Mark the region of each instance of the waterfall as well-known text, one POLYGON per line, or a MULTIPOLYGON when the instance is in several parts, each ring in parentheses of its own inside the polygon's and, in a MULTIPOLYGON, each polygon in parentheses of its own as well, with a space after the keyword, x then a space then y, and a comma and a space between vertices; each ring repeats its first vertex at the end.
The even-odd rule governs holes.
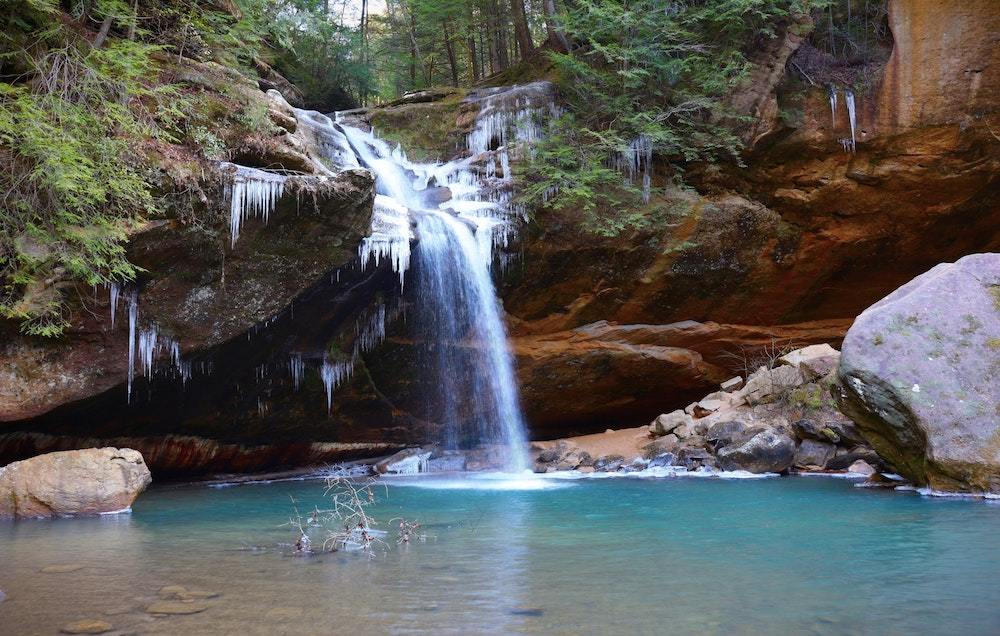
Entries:
POLYGON ((507 349, 506 336, 488 266, 470 225, 446 213, 429 211, 417 215, 418 244, 417 297, 425 337, 435 353, 436 363, 437 404, 441 407, 441 418, 446 427, 449 445, 456 445, 461 423, 470 410, 476 421, 476 437, 481 444, 502 446, 508 453, 505 464, 515 472, 528 468, 524 450, 526 443, 523 420, 518 403, 513 364, 507 349))
MULTIPOLYGON (((525 427, 499 302, 491 278, 491 266, 499 246, 506 246, 524 212, 512 202, 510 162, 524 145, 541 137, 543 116, 555 113, 549 84, 540 83, 503 90, 489 89, 469 97, 480 104, 480 115, 466 141, 470 156, 445 163, 410 162, 401 146, 392 147, 369 132, 331 121, 346 138, 358 164, 372 171, 376 178, 376 198, 371 232, 358 250, 363 267, 386 260, 399 276, 401 289, 412 263, 415 273, 410 292, 416 305, 429 371, 433 373, 435 419, 443 424, 446 445, 471 444, 502 449, 506 469, 519 472, 528 468, 525 427), (411 255, 410 244, 416 238, 415 250, 411 255)), ((360 333, 359 351, 384 338, 384 309, 360 333)), ((328 410, 332 404, 332 390, 350 371, 346 367, 338 373, 329 362, 324 362, 321 374, 327 389, 328 410)))

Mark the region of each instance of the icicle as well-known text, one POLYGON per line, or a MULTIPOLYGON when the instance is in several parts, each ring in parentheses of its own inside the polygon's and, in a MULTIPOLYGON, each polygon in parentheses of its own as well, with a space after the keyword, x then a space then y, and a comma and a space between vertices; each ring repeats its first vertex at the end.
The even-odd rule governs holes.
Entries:
MULTIPOLYGON (((611 167, 624 174, 629 183, 634 183, 641 174, 642 182, 642 191, 644 204, 649 202, 651 191, 652 152, 652 141, 647 135, 641 134, 631 141, 627 147, 613 156, 610 161, 611 167)), ((546 197, 550 196, 556 192, 546 193, 546 197)))
POLYGON ((140 365, 143 371, 143 375, 148 379, 152 376, 152 371, 158 335, 157 328, 154 326, 149 329, 140 330, 137 344, 140 365))
POLYGON ((850 152, 854 153, 856 150, 856 121, 855 96, 851 90, 846 90, 845 93, 851 133, 850 152))
POLYGON ((223 166, 231 166, 235 168, 232 184, 227 188, 230 199, 230 213, 231 247, 235 247, 244 221, 250 216, 261 217, 265 224, 283 192, 286 177, 265 171, 223 162, 223 166))
POLYGON ((128 362, 127 379, 127 402, 130 403, 132 389, 132 385, 134 380, 134 362, 136 338, 136 329, 138 317, 138 294, 137 290, 131 289, 128 298, 129 314, 128 362))
POLYGON ((357 336, 354 351, 354 357, 372 350, 385 340, 386 330, 386 306, 380 302, 375 310, 359 318, 356 324, 356 332, 357 336))
POLYGON ((111 316, 111 328, 114 329, 120 292, 120 288, 117 282, 111 282, 109 285, 111 316))
POLYGON ((295 391, 299 390, 305 366, 300 354, 291 354, 289 361, 289 369, 293 382, 293 387, 295 391))
POLYGON ((835 130, 836 126, 836 113, 838 100, 837 97, 837 91, 834 85, 831 84, 829 87, 829 98, 831 107, 832 119, 832 126, 835 130))
POLYGON ((321 378, 325 388, 328 410, 328 414, 332 412, 332 398, 333 390, 339 386, 343 381, 351 376, 353 372, 353 364, 349 362, 334 362, 324 359, 321 369, 321 378))

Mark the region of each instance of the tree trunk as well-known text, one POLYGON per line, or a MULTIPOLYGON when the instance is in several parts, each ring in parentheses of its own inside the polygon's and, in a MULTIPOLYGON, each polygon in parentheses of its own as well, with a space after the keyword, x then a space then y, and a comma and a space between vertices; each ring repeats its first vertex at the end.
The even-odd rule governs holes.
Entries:
POLYGON ((467 24, 466 45, 468 52, 470 63, 471 82, 475 82, 479 80, 481 71, 477 54, 475 26, 473 11, 471 3, 467 3, 467 24))
POLYGON ((520 54, 520 58, 523 60, 533 51, 534 47, 527 21, 524 4, 524 0, 510 0, 517 44, 520 54))
POLYGON ((500 70, 499 63, 499 58, 496 34, 497 31, 496 26, 497 22, 495 12, 495 0, 489 0, 486 4, 485 9, 487 41, 488 47, 490 75, 496 74, 500 70))
POLYGON ((416 22, 413 7, 410 7, 410 25, 409 34, 411 49, 410 74, 411 84, 411 89, 416 88, 416 70, 419 60, 419 50, 416 38, 416 22))
POLYGON ((134 0, 133 4, 133 8, 131 20, 129 24, 128 34, 127 36, 129 41, 134 41, 136 33, 138 16, 138 0, 134 0))
POLYGON ((570 52, 570 46, 567 38, 558 23, 558 18, 554 0, 543 0, 543 9, 548 39, 550 43, 565 52, 570 52))
POLYGON ((496 0, 491 1, 496 16, 495 20, 497 45, 498 61, 499 70, 504 70, 509 67, 509 60, 506 21, 500 11, 500 8, 496 0))
POLYGON ((446 20, 442 22, 444 41, 449 62, 452 78, 452 85, 456 87, 459 85, 459 74, 455 50, 452 41, 446 20))
POLYGON ((114 16, 109 14, 105 18, 95 39, 93 45, 95 49, 101 47, 107 39, 113 20, 114 16))

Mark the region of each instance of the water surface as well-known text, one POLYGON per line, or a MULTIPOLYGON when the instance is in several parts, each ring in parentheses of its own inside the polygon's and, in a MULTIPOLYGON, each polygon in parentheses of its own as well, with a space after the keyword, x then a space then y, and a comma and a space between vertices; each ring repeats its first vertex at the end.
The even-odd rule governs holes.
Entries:
POLYGON ((55 634, 62 625, 84 618, 105 619, 121 632, 151 634, 473 633, 618 634, 738 634, 761 633, 850 634, 987 634, 1000 632, 1000 505, 979 501, 931 499, 912 494, 858 490, 847 480, 804 478, 729 481, 678 479, 622 479, 555 482, 546 490, 475 489, 392 486, 376 513, 383 520, 399 515, 421 520, 430 540, 393 549, 375 559, 345 552, 310 558, 291 557, 279 545, 296 539, 286 526, 292 495, 303 509, 322 504, 322 482, 302 481, 215 489, 195 486, 152 489, 137 500, 132 515, 0 524, 0 624, 2 634, 55 634), (167 584, 219 593, 205 612, 188 616, 154 617, 143 611, 167 584), (52 565, 83 566, 73 572, 40 572, 52 565))

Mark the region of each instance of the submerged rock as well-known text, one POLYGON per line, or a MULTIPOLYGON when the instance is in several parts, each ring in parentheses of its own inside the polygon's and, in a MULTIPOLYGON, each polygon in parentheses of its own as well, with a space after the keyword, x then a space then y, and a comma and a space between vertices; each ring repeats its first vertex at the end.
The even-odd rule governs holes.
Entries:
POLYGON ((113 628, 112 624, 102 620, 92 619, 83 619, 66 625, 61 628, 60 632, 66 634, 102 634, 111 631, 113 628))
POLYGON ((839 372, 842 410, 856 422, 862 434, 895 471, 915 483, 941 491, 1000 492, 1000 385, 996 380, 1000 371, 1000 254, 977 254, 934 267, 867 309, 858 317, 845 338, 839 372))
POLYGON ((152 604, 146 607, 146 612, 150 614, 159 615, 186 615, 199 613, 209 609, 210 605, 201 602, 179 601, 160 601, 152 604))
POLYGON ((52 565, 41 568, 40 572, 45 573, 71 573, 83 569, 85 566, 81 564, 60 564, 58 565, 52 565))
POLYGON ((94 448, 45 454, 0 468, 0 518, 7 517, 23 518, 101 514, 126 510, 151 481, 150 473, 140 453, 132 449, 94 448))

